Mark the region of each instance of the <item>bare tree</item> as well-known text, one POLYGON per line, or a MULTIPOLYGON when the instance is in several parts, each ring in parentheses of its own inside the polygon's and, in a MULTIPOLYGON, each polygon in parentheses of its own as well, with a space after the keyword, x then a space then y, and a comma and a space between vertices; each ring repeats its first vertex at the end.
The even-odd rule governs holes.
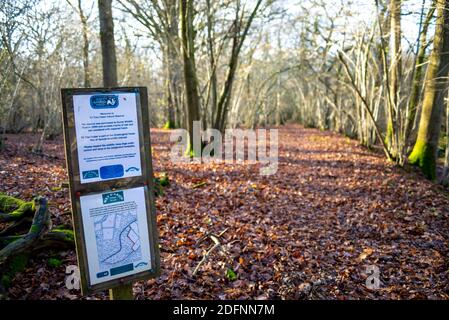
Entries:
POLYGON ((98 4, 100 25, 100 35, 102 55, 103 75, 103 85, 107 87, 114 87, 118 85, 117 74, 117 63, 115 46, 114 35, 114 24, 112 14, 112 0, 98 0, 98 4))

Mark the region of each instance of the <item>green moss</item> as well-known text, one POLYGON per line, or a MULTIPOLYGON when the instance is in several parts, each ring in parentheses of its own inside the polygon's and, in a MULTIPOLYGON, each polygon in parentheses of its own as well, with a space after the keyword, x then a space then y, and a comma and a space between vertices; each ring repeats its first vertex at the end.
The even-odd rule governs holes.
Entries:
POLYGON ((56 228, 51 230, 53 232, 58 232, 63 233, 68 237, 70 241, 74 241, 75 240, 75 236, 73 230, 63 229, 56 228))
POLYGON ((5 274, 3 275, 2 276, 0 280, 0 285, 5 288, 9 288, 11 285, 11 277, 9 275, 5 274))
POLYGON ((386 132, 385 140, 385 144, 390 148, 391 147, 391 143, 393 135, 393 129, 392 125, 390 121, 388 121, 386 132))
POLYGON ((438 145, 438 150, 437 155, 438 153, 438 158, 443 158, 445 157, 445 153, 447 145, 447 136, 443 134, 442 136, 441 134, 438 145))
POLYGON ((174 122, 170 121, 168 121, 164 124, 163 129, 169 130, 172 129, 175 129, 176 126, 175 126, 174 122))
POLYGON ((39 226, 34 224, 33 224, 30 229, 31 234, 32 233, 35 233, 39 231, 39 226))
POLYGON ((27 214, 28 213, 33 212, 35 211, 35 207, 33 202, 27 202, 22 205, 16 210, 12 212, 11 211, 11 215, 16 216, 22 216, 27 214))
POLYGON ((160 183, 160 179, 158 178, 154 178, 153 181, 154 188, 154 192, 156 197, 164 195, 163 188, 160 183))
POLYGON ((193 148, 194 147, 189 144, 188 144, 187 148, 184 154, 184 156, 192 158, 195 157, 195 153, 193 148))
POLYGON ((188 144, 186 150, 185 149, 184 155, 185 157, 194 158, 201 157, 201 150, 199 150, 199 154, 196 153, 194 147, 194 146, 189 143, 188 144))
POLYGON ((3 212, 15 217, 24 215, 29 213, 34 212, 35 209, 34 202, 26 202, 22 200, 13 197, 0 193, 0 212, 3 212))
POLYGON ((436 180, 436 156, 435 147, 426 142, 422 140, 417 140, 412 152, 409 157, 409 162, 410 164, 419 166, 426 177, 431 180, 436 180))
POLYGON ((50 267, 55 268, 60 267, 62 265, 62 261, 59 259, 55 258, 52 258, 48 259, 47 263, 50 267))
POLYGON ((19 208, 24 202, 22 200, 14 198, 2 193, 0 193, 0 211, 7 213, 11 212, 19 208))
POLYGON ((162 173, 160 178, 159 179, 159 184, 163 187, 165 187, 169 185, 169 180, 168 176, 165 172, 163 173, 162 173))

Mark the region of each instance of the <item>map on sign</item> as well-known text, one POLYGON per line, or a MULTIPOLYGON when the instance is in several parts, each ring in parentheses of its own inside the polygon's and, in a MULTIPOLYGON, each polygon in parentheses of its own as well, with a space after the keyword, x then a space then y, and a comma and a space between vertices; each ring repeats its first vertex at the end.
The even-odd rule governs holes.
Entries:
POLYGON ((101 269, 107 269, 118 264, 127 264, 132 263, 141 259, 140 241, 137 220, 137 211, 132 209, 126 212, 114 214, 107 214, 94 219, 98 256, 101 269))
POLYGON ((80 197, 81 210, 86 240, 86 247, 89 273, 92 284, 99 283, 151 269, 148 227, 146 218, 145 187, 127 189, 83 196, 80 197))

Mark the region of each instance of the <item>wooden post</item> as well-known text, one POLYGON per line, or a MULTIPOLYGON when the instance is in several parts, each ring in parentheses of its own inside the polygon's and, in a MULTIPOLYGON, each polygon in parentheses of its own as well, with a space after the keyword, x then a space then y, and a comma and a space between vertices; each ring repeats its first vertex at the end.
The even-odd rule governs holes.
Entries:
POLYGON ((126 284, 110 289, 109 288, 109 292, 110 300, 133 300, 134 298, 133 293, 133 289, 132 283, 128 283, 130 284, 126 284))

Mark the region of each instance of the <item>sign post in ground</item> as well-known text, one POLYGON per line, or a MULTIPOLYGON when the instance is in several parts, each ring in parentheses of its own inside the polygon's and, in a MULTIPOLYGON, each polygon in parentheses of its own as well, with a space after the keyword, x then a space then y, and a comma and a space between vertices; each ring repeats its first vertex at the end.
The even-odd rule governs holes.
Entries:
POLYGON ((143 87, 131 87, 125 88, 61 89, 62 98, 65 145, 77 255, 81 279, 81 288, 83 294, 110 289, 112 299, 132 299, 132 283, 139 280, 154 278, 159 274, 160 266, 155 210, 147 95, 147 90, 143 87))

